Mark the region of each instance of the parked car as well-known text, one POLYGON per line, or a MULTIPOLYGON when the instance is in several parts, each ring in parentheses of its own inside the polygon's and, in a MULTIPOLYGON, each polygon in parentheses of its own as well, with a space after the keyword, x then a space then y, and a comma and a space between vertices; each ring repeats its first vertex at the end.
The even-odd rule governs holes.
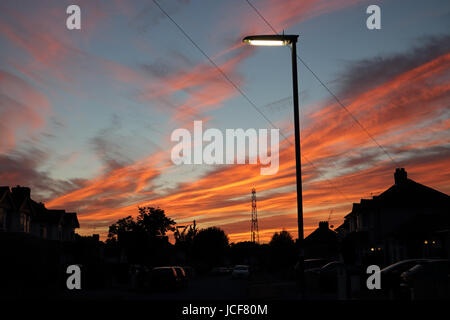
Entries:
POLYGON ((338 261, 331 261, 320 268, 315 272, 319 273, 319 280, 320 290, 324 292, 334 292, 337 288, 338 268, 345 268, 345 266, 342 262, 338 261))
POLYGON ((250 275, 250 273, 249 266, 245 265, 236 265, 233 269, 232 274, 232 278, 243 278, 248 279, 250 275))
POLYGON ((325 265, 328 261, 324 259, 319 258, 315 259, 307 259, 303 261, 303 274, 302 272, 302 268, 299 260, 294 267, 295 279, 298 287, 304 286, 302 285, 310 286, 314 283, 318 281, 319 277, 319 271, 321 267, 325 265), (304 284, 303 281, 307 281, 304 284))
POLYGON ((212 275, 213 274, 218 275, 223 275, 230 274, 232 271, 232 269, 227 267, 216 267, 211 270, 212 275))
POLYGON ((185 287, 183 286, 187 286, 188 279, 185 272, 183 268, 179 266, 174 266, 173 268, 175 269, 177 276, 179 285, 185 287))
POLYGON ((354 274, 359 274, 361 270, 357 267, 352 265, 347 265, 341 261, 333 261, 326 264, 317 271, 319 275, 319 281, 321 290, 325 292, 335 292, 338 288, 338 278, 339 274, 338 274, 340 270, 345 272, 347 276, 354 274))
POLYGON ((177 274, 176 268, 172 267, 157 267, 152 269, 151 274, 151 278, 150 282, 152 288, 158 290, 162 289, 167 290, 173 290, 179 288, 181 285, 181 280, 177 274))
MULTIPOLYGON (((328 261, 324 259, 305 259, 303 263, 305 272, 312 272, 317 271, 326 264, 328 263, 328 261)), ((297 262, 296 266, 295 264, 295 269, 299 269, 300 267, 300 262, 297 262)))
POLYGON ((427 259, 406 259, 408 260, 403 260, 390 265, 384 268, 380 271, 381 291, 376 293, 383 295, 392 299, 396 298, 399 294, 400 285, 401 281, 401 274, 418 264, 426 263, 427 259))
POLYGON ((450 264, 449 260, 443 259, 431 259, 416 265, 401 274, 401 287, 407 298, 412 299, 448 299, 450 294, 450 264))
POLYGON ((192 279, 194 276, 194 269, 192 267, 188 266, 183 266, 183 269, 185 273, 188 280, 192 279))
POLYGON ((149 268, 145 266, 137 264, 133 264, 129 266, 129 276, 131 288, 135 290, 142 289, 148 286, 148 282, 149 268))

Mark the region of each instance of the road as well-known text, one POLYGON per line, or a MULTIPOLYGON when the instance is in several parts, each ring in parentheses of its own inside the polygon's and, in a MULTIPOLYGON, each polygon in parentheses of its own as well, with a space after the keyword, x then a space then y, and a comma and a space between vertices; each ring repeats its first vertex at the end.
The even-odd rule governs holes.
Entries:
POLYGON ((75 299, 86 300, 153 300, 172 301, 176 300, 183 301, 212 301, 235 300, 258 299, 281 300, 295 300, 300 298, 294 282, 278 281, 254 278, 249 280, 245 279, 234 279, 229 275, 208 275, 204 276, 198 276, 189 281, 188 287, 167 291, 137 291, 124 288, 118 288, 107 290, 100 290, 90 291, 80 290, 66 291, 56 297, 70 300, 75 299))
POLYGON ((239 300, 248 298, 248 294, 249 280, 243 279, 232 279, 230 275, 223 275, 217 276, 210 275, 202 277, 198 277, 191 280, 187 287, 175 291, 165 292, 156 292, 145 296, 150 299, 173 300, 239 300))

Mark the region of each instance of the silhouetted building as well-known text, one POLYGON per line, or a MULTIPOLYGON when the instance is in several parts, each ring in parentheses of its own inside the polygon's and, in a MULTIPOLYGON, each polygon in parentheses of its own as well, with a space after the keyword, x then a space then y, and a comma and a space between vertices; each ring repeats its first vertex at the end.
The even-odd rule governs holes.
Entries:
POLYGON ((369 262, 384 264, 388 264, 408 258, 429 257, 448 257, 450 220, 450 197, 443 193, 423 185, 407 178, 407 173, 404 168, 397 168, 394 175, 395 184, 381 194, 370 199, 361 199, 360 203, 354 203, 351 212, 345 216, 345 222, 336 230, 343 239, 344 254, 356 263, 369 262))
POLYGON ((0 232, 12 232, 27 233, 44 239, 64 241, 74 241, 75 229, 80 227, 76 213, 72 212, 65 212, 65 210, 48 210, 42 203, 38 203, 31 199, 31 193, 30 188, 18 186, 12 188, 6 187, 0 187, 0 232))
POLYGON ((337 259, 339 254, 338 251, 338 240, 336 232, 330 229, 328 221, 320 221, 317 229, 312 232, 309 236, 305 238, 304 242, 305 258, 321 258, 329 260, 337 259))

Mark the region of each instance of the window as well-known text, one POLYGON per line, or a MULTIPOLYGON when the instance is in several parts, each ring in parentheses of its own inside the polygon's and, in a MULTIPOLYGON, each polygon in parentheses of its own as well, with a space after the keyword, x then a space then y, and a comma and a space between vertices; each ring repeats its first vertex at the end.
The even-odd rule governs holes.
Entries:
POLYGON ((23 232, 26 232, 26 215, 22 213, 20 213, 20 227, 23 232))
POLYGON ((29 232, 30 224, 30 217, 28 215, 21 213, 20 216, 20 225, 23 232, 29 232))

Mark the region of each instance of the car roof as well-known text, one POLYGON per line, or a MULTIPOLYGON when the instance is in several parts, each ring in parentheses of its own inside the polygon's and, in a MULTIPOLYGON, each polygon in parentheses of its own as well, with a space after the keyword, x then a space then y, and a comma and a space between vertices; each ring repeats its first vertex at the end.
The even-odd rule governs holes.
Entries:
POLYGON ((321 268, 323 268, 330 265, 337 264, 343 264, 343 262, 339 261, 332 261, 326 264, 321 268))
POLYGON ((312 259, 305 259, 304 262, 308 262, 319 261, 326 261, 326 259, 320 258, 316 258, 312 259))
POLYGON ((421 258, 419 259, 408 259, 399 261, 388 266, 382 269, 381 272, 390 270, 394 268, 403 264, 409 263, 413 262, 411 263, 417 262, 417 263, 421 262, 425 262, 431 259, 428 259, 421 258))

